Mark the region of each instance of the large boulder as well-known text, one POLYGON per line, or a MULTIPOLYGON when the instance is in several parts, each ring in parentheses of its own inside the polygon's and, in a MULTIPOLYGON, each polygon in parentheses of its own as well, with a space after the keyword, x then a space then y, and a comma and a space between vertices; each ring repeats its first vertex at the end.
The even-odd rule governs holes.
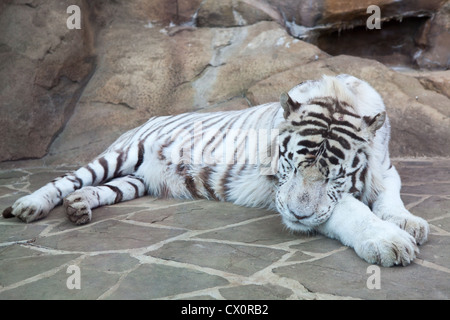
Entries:
MULTIPOLYGON (((87 81, 94 65, 93 46, 93 35, 87 19, 82 30, 71 30, 67 28, 66 21, 69 16, 66 11, 68 6, 59 1, 40 1, 36 0, 30 3, 18 1, 10 5, 4 5, 0 11, 0 148, 0 161, 41 157, 45 155, 56 134, 61 131, 72 112, 83 87, 87 81)), ((84 1, 71 1, 82 9, 82 14, 89 15, 84 1)))
POLYGON ((450 2, 446 2, 442 7, 431 19, 426 22, 420 34, 417 38, 417 43, 424 49, 417 52, 416 59, 417 63, 421 68, 436 69, 450 69, 450 2))
POLYGON ((247 89, 255 83, 273 75, 303 64, 328 56, 315 46, 293 38, 280 26, 274 22, 262 22, 241 28, 190 28, 186 29, 166 28, 156 25, 151 27, 141 22, 113 22, 109 28, 102 30, 98 36, 98 63, 97 68, 78 103, 77 108, 63 131, 52 145, 46 163, 80 161, 87 161, 105 148, 124 131, 140 124, 152 116, 174 114, 193 111, 212 111, 250 107, 250 102, 246 95, 247 89))

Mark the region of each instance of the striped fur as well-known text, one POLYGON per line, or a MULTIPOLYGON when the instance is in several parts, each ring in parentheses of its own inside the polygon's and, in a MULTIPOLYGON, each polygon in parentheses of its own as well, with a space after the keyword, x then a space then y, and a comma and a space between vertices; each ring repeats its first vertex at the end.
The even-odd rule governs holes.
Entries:
MULTIPOLYGON (((358 254, 368 261, 388 265, 409 263, 417 250, 415 242, 422 243, 427 239, 428 227, 425 222, 407 212, 399 196, 400 180, 389 159, 388 145, 390 128, 381 97, 366 83, 347 74, 302 83, 282 95, 279 103, 271 103, 239 111, 208 113, 193 113, 151 118, 145 124, 124 134, 104 152, 87 165, 52 181, 32 194, 21 198, 3 212, 4 217, 15 216, 27 222, 43 218, 62 201, 70 220, 78 225, 91 221, 93 208, 133 199, 147 194, 159 197, 202 198, 219 201, 229 201, 242 206, 263 207, 279 211, 286 227, 298 231, 319 231, 355 248, 358 254), (328 228, 347 211, 343 203, 349 207, 357 207, 377 218, 374 226, 389 222, 390 230, 396 224, 404 227, 405 231, 397 227, 386 247, 362 244, 381 234, 356 240, 347 235, 356 231, 338 227, 328 228)), ((355 223, 360 217, 348 211, 345 221, 355 223)))

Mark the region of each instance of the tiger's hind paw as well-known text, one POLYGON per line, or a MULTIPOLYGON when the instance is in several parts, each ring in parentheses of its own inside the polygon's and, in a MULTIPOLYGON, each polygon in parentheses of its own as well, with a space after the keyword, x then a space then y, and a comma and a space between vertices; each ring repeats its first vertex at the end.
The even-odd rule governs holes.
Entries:
POLYGON ((74 192, 65 198, 63 202, 63 206, 67 215, 69 220, 77 225, 81 225, 86 224, 90 222, 92 218, 92 212, 89 204, 87 200, 83 196, 76 192, 74 192))
POLYGON ((46 202, 42 200, 42 198, 32 195, 27 195, 17 200, 12 206, 5 209, 2 213, 4 218, 9 218, 16 217, 24 222, 28 223, 37 220, 41 219, 47 216, 50 211, 47 207, 46 202))

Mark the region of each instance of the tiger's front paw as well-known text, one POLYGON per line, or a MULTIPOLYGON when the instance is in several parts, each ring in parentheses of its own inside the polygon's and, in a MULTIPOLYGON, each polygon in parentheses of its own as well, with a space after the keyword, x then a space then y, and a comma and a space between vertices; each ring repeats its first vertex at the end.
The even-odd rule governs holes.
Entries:
POLYGON ((358 246, 355 246, 355 251, 358 255, 369 263, 378 264, 387 267, 398 265, 406 266, 412 262, 419 251, 414 238, 407 232, 388 222, 384 222, 381 229, 380 229, 368 236, 366 240, 362 241, 358 246))
POLYGON ((24 222, 28 223, 45 217, 51 210, 47 208, 48 206, 45 200, 40 197, 33 195, 27 195, 17 200, 12 206, 5 209, 2 214, 4 218, 9 218, 16 217, 24 222))
POLYGON ((92 218, 92 212, 89 204, 87 200, 83 196, 80 192, 75 192, 67 196, 63 201, 63 205, 69 220, 74 223, 78 225, 86 224, 90 222, 92 218))
POLYGON ((415 238, 417 244, 421 245, 427 241, 429 230, 429 226, 427 222, 423 219, 419 217, 413 215, 408 212, 404 214, 397 216, 392 216, 386 220, 395 224, 415 238))
POLYGON ((427 240, 430 228, 426 220, 412 214, 404 207, 403 203, 394 202, 394 203, 389 202, 385 201, 380 201, 375 203, 372 210, 378 217, 385 221, 391 222, 407 232, 408 233, 415 238, 417 244, 421 245, 424 244, 427 240))

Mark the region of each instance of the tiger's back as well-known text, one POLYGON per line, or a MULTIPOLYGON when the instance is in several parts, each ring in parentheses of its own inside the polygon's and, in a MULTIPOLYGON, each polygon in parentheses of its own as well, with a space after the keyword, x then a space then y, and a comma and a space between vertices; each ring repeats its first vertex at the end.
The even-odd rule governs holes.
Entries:
MULTIPOLYGON (((270 169, 276 164, 277 138, 277 126, 282 120, 279 104, 272 103, 256 107, 238 111, 197 114, 193 113, 157 118, 148 121, 141 129, 134 133, 133 146, 134 162, 130 160, 135 175, 143 178, 150 194, 158 197, 204 198, 212 200, 230 201, 241 205, 258 206, 272 206, 273 197, 268 196, 273 188, 274 179, 270 169), (258 192, 247 184, 243 184, 243 180, 253 181, 257 188, 266 187, 265 192, 258 192), (265 175, 261 168, 265 166, 268 170, 265 175)), ((119 138, 117 149, 118 158, 123 149, 119 138)))

